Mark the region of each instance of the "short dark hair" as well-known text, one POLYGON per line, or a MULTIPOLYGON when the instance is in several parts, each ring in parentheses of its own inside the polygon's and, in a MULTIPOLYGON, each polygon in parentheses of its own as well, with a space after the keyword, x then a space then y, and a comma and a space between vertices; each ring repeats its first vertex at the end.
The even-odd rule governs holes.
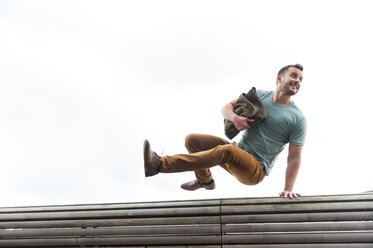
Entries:
POLYGON ((299 69, 301 71, 303 71, 303 66, 300 64, 292 64, 290 65, 284 66, 284 67, 280 69, 277 75, 278 76, 282 75, 283 74, 291 67, 293 67, 299 69))

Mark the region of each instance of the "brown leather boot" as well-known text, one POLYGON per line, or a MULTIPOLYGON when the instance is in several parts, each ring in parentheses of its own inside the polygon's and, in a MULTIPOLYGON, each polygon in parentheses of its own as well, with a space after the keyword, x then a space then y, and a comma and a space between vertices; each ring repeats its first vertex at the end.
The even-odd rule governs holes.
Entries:
POLYGON ((202 188, 204 188, 208 190, 212 190, 215 189, 215 185, 216 187, 214 180, 209 181, 211 182, 206 183, 202 183, 197 180, 192 180, 194 181, 190 181, 183 184, 181 186, 182 189, 192 191, 202 188))
POLYGON ((145 140, 144 142, 143 149, 144 161, 144 165, 145 177, 148 177, 153 176, 159 173, 160 171, 161 161, 161 157, 154 152, 150 149, 150 144, 148 140, 145 140))

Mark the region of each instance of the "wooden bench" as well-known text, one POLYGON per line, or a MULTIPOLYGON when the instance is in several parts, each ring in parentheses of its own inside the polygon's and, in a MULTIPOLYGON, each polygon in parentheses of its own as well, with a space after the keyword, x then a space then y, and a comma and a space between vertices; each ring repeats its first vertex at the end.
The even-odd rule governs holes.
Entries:
POLYGON ((0 208, 0 247, 163 247, 193 247, 216 248, 220 247, 233 248, 270 248, 274 247, 293 248, 336 248, 347 247, 362 248, 373 247, 373 194, 318 196, 303 197, 293 200, 278 198, 246 198, 155 202, 108 204, 18 207, 0 208))

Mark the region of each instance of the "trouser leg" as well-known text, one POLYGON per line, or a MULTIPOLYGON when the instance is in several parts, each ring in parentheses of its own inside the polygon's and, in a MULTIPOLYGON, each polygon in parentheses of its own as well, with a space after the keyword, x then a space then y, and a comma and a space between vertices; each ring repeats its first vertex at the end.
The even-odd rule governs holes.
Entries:
MULTIPOLYGON (((185 139, 185 146, 189 153, 189 154, 198 152, 203 151, 209 150, 216 147, 220 145, 224 145, 229 144, 229 142, 222 138, 216 136, 201 134, 189 134, 185 139)), ((205 168, 207 169, 203 169, 195 170, 195 174, 198 181, 202 183, 206 183, 210 182, 213 178, 211 172, 209 168, 205 168)))
POLYGON ((259 183, 263 179, 265 175, 263 167, 252 155, 223 139, 218 137, 207 135, 189 135, 186 140, 186 146, 190 154, 181 154, 173 156, 166 156, 162 157, 162 164, 160 172, 165 173, 169 173, 187 171, 195 171, 197 179, 202 183, 206 183, 212 180, 212 176, 209 168, 218 165, 222 167, 235 177, 242 183, 250 185, 259 183))

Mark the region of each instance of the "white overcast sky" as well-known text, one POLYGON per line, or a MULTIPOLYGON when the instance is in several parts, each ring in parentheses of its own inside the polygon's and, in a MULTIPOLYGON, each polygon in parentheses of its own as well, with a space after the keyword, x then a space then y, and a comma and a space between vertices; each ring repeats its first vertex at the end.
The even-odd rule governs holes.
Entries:
POLYGON ((38 1, 0 0, 0 206, 11 206, 175 200, 216 198, 277 196, 283 189, 287 150, 280 156, 270 176, 257 186, 245 186, 220 168, 211 169, 218 187, 213 191, 202 190, 190 192, 180 190, 180 184, 194 178, 194 173, 163 174, 144 179, 142 145, 146 137, 157 152, 166 155, 185 153, 184 138, 188 133, 205 133, 224 137, 221 107, 253 86, 259 89, 274 90, 277 71, 284 65, 298 62, 304 65, 304 80, 300 92, 294 99, 308 119, 308 132, 301 168, 294 191, 307 195, 342 194, 373 190, 372 175, 372 159, 373 121, 371 117, 373 49, 371 2, 359 0, 349 1, 290 1, 286 0, 240 1, 195 0, 145 1, 141 0, 115 1, 38 1))

